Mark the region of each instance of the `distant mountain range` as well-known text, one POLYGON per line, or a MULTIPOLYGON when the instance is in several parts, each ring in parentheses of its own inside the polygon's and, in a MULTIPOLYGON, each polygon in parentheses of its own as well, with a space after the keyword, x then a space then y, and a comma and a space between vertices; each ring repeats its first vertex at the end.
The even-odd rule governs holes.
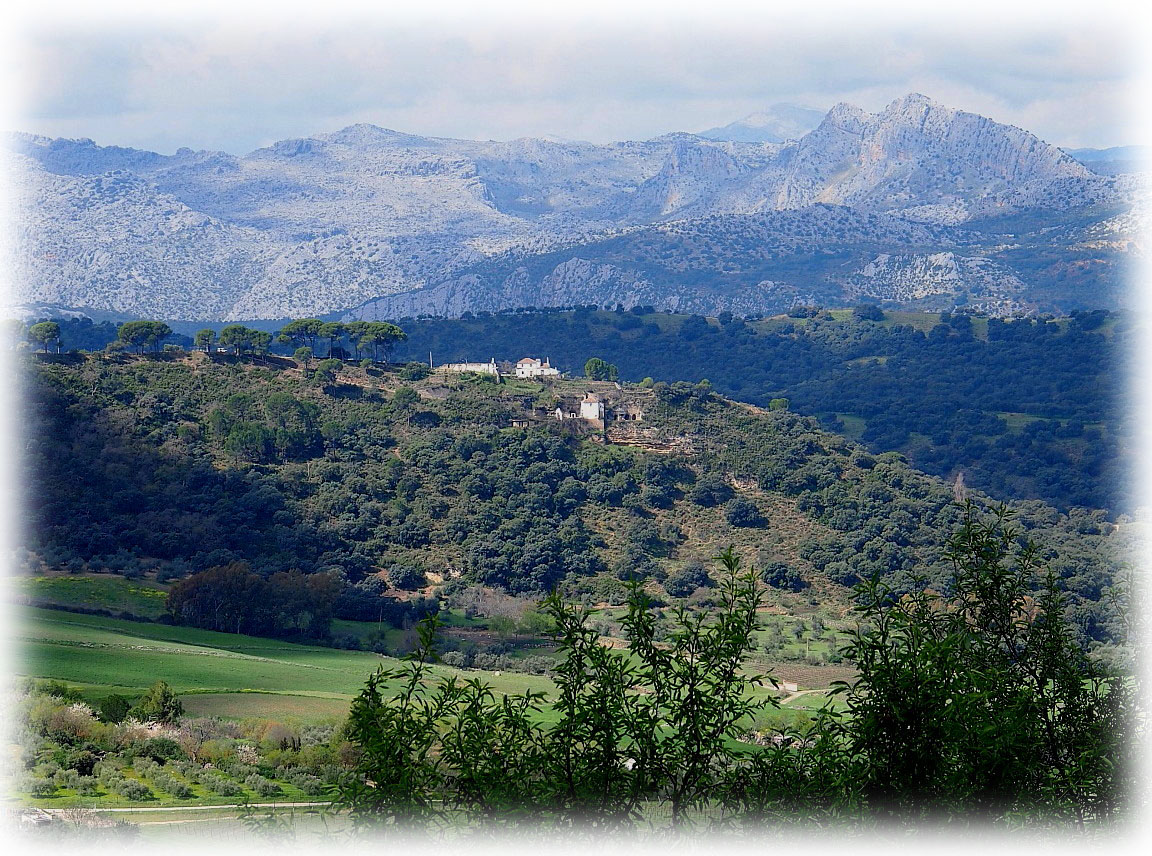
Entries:
POLYGON ((865 301, 920 308, 978 307, 995 313, 1123 305, 1127 263, 1141 251, 1143 176, 1100 165, 1131 162, 1131 157, 1067 153, 1025 131, 912 94, 873 114, 843 103, 816 120, 806 108, 783 107, 698 135, 677 132, 645 141, 596 144, 535 139, 490 142, 420 137, 367 125, 275 144, 244 156, 182 149, 171 155, 21 134, 8 137, 4 155, 17 189, 16 301, 180 320, 256 320, 323 314, 384 318, 533 306, 623 303, 698 312, 770 313, 801 303, 846 304, 865 301))
POLYGON ((1069 154, 1093 171, 1103 175, 1115 175, 1139 172, 1148 169, 1152 147, 1142 146, 1122 146, 1103 149, 1084 148, 1067 150, 1069 154))
POLYGON ((728 125, 700 132, 698 136, 712 140, 761 143, 767 142, 776 143, 797 139, 819 126, 825 115, 823 111, 791 104, 777 104, 762 112, 754 113, 728 125))

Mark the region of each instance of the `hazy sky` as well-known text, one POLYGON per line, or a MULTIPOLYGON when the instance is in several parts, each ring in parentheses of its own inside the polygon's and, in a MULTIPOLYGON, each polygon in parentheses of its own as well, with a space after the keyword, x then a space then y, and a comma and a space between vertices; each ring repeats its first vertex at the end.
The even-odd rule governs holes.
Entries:
MULTIPOLYGON (((88 19, 52 14, 49 1, 16 29, 6 71, 17 103, 6 123, 13 129, 170 152, 180 145, 242 153, 277 140, 331 131, 359 121, 423 135, 494 139, 547 135, 595 141, 648 138, 674 130, 698 131, 723 124, 781 101, 824 109, 841 100, 873 110, 910 91, 1025 128, 1058 145, 1100 147, 1143 142, 1128 121, 1134 104, 1133 30, 1112 3, 1093 4, 1092 15, 1060 14, 1059 2, 1005 17, 1002 4, 967 3, 965 17, 927 17, 900 3, 821 4, 825 15, 769 14, 752 5, 716 2, 693 14, 675 3, 590 5, 588 15, 541 17, 505 3, 484 18, 372 12, 335 1, 323 17, 273 13, 293 6, 282 2, 238 20, 217 4, 199 2, 200 18, 150 18, 123 4, 88 19)), ((420 4, 425 12, 443 4, 420 4)))

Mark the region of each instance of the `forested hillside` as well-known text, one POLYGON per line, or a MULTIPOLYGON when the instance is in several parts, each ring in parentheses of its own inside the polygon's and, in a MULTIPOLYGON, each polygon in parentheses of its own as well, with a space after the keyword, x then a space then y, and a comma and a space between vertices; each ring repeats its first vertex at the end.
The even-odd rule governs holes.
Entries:
POLYGON ((884 312, 875 307, 862 307, 854 312, 796 311, 796 317, 748 321, 726 315, 716 319, 635 310, 497 313, 461 319, 403 320, 410 337, 397 353, 424 360, 431 351, 436 362, 538 353, 550 355, 554 364, 578 374, 588 358, 599 357, 618 366, 621 378, 695 381, 706 377, 720 394, 766 407, 772 398, 787 398, 793 411, 820 418, 824 426, 859 440, 875 451, 900 451, 916 468, 953 480, 962 472, 965 484, 1004 498, 1041 499, 1062 509, 1078 506, 1122 512, 1129 508, 1123 474, 1130 469, 1123 424, 1124 366, 1130 346, 1126 319, 1103 312, 1077 313, 1070 318, 1005 320, 954 314, 884 312))
MULTIPOLYGON (((628 578, 640 577, 653 595, 665 600, 705 593, 711 581, 703 564, 729 544, 757 566, 777 603, 798 593, 814 602, 848 605, 855 581, 878 574, 900 586, 920 572, 941 586, 949 575, 944 550, 961 517, 953 484, 923 475, 894 453, 875 455, 794 412, 751 408, 717 397, 708 384, 658 383, 638 387, 583 381, 493 383, 477 376, 426 375, 420 366, 324 369, 275 357, 246 358, 173 353, 153 356, 29 356, 22 374, 27 402, 26 490, 28 565, 33 569, 106 570, 173 581, 210 568, 229 568, 239 581, 249 572, 288 606, 268 620, 276 633, 324 633, 307 619, 321 603, 351 612, 386 588, 429 591, 480 583, 514 593, 541 594, 558 585, 575 596, 620 602, 628 578), (604 431, 580 420, 555 421, 550 412, 590 388, 643 409, 643 422, 604 431)), ((1076 508, 1064 514, 1036 501, 1017 504, 1018 523, 1038 541, 1072 595, 1071 615, 1088 639, 1118 639, 1121 631, 1109 599, 1126 531, 1099 513, 1076 508)))

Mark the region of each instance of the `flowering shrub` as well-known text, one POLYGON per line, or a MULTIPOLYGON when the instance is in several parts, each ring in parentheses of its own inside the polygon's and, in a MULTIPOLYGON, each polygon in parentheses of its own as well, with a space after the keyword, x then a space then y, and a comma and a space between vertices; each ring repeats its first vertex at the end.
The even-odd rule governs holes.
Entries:
POLYGON ((259 763, 259 754, 256 748, 249 744, 244 743, 236 745, 235 749, 237 758, 240 763, 247 765, 255 765, 259 763))

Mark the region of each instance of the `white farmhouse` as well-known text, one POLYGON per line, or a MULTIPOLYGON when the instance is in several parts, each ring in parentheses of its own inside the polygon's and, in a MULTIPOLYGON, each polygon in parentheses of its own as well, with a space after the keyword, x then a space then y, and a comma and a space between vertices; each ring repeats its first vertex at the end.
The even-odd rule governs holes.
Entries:
POLYGON ((590 391, 580 403, 580 418, 587 420, 595 420, 604 421, 605 407, 601 398, 590 391))
POLYGON ((547 357, 543 360, 525 357, 517 362, 514 371, 515 378, 530 378, 546 376, 558 376, 560 372, 551 366, 547 357))

